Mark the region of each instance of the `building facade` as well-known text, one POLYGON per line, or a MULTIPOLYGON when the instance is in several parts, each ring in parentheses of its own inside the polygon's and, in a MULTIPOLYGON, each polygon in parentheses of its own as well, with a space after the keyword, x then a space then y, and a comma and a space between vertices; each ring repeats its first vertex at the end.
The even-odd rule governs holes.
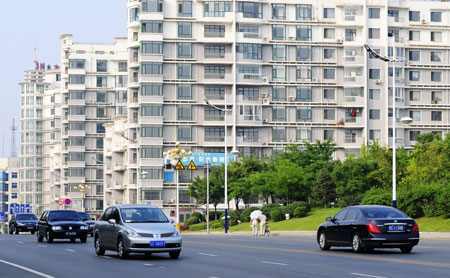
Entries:
POLYGON ((0 212, 4 213, 6 222, 10 217, 10 212, 9 214, 11 204, 19 204, 20 200, 19 195, 19 158, 0 158, 0 212))

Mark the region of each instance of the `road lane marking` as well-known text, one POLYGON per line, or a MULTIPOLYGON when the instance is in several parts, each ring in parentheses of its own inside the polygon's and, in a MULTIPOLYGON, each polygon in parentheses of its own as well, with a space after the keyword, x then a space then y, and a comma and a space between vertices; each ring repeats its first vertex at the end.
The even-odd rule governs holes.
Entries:
POLYGON ((43 245, 37 245, 38 247, 42 247, 47 248, 47 246, 43 245))
POLYGON ((38 275, 42 277, 49 278, 56 278, 53 276, 51 276, 44 273, 40 272, 37 271, 20 265, 6 261, 0 259, 0 262, 17 268, 21 269, 34 274, 38 275))
POLYGON ((145 263, 147 264, 143 264, 143 266, 148 266, 149 267, 154 265, 152 264, 151 264, 145 263))
POLYGON ((270 264, 277 265, 288 266, 288 264, 275 262, 265 261, 260 261, 261 263, 270 264))
POLYGON ((106 259, 112 259, 112 257, 108 256, 99 256, 106 259))
POLYGON ((402 259, 398 259, 382 257, 376 257, 368 255, 356 254, 349 254, 330 251, 311 250, 291 249, 278 248, 266 247, 247 245, 226 243, 214 243, 210 242, 186 240, 182 243, 201 245, 243 248, 259 250, 275 251, 293 253, 309 254, 326 256, 341 257, 356 259, 374 261, 378 261, 396 263, 418 265, 422 265, 436 267, 441 267, 450 268, 450 263, 442 263, 425 261, 421 261, 402 259))
POLYGON ((25 243, 22 241, 16 241, 17 243, 21 244, 25 243))
POLYGON ((71 249, 65 249, 66 251, 71 252, 77 252, 75 250, 71 249))
POLYGON ((219 255, 204 253, 197 253, 197 254, 205 256, 217 257, 219 255))
POLYGON ((359 273, 349 273, 352 275, 360 276, 364 277, 377 278, 386 278, 388 277, 378 276, 371 275, 359 273))

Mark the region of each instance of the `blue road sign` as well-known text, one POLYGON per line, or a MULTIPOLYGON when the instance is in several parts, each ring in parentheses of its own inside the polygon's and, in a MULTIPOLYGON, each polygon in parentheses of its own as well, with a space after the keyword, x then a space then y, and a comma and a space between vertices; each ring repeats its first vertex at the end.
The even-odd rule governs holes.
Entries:
MULTIPOLYGON (((189 164, 190 161, 193 161, 196 166, 206 166, 206 162, 209 161, 210 165, 210 166, 214 166, 224 164, 225 162, 225 157, 224 153, 194 153, 190 156, 189 156, 182 160, 183 164, 189 164)), ((229 161, 233 161, 234 159, 232 154, 228 153, 228 159, 229 161)))
POLYGON ((15 204, 15 213, 19 213, 20 211, 20 205, 19 204, 15 204))
POLYGON ((26 213, 30 213, 30 204, 25 204, 25 211, 26 213))
POLYGON ((10 204, 10 210, 9 211, 11 215, 14 214, 15 210, 15 204, 10 204))
POLYGON ((5 222, 5 212, 0 212, 0 222, 5 222))
POLYGON ((25 213, 25 204, 21 204, 20 207, 20 213, 25 213))

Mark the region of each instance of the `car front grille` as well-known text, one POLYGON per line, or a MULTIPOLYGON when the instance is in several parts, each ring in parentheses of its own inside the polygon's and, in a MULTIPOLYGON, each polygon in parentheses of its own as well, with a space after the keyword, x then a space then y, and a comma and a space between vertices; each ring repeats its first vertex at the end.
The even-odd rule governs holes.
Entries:
POLYGON ((173 233, 164 233, 166 234, 161 234, 161 237, 172 237, 173 233))
POLYGON ((180 244, 178 243, 166 243, 166 246, 164 247, 150 247, 150 244, 132 244, 131 248, 150 248, 154 249, 167 248, 175 248, 180 247, 180 244))
POLYGON ((80 226, 67 225, 63 225, 62 228, 65 231, 78 231, 80 230, 80 226), (72 229, 69 229, 69 227, 72 227, 72 229))
POLYGON ((138 234, 142 237, 148 237, 153 238, 153 234, 145 233, 140 233, 138 234))

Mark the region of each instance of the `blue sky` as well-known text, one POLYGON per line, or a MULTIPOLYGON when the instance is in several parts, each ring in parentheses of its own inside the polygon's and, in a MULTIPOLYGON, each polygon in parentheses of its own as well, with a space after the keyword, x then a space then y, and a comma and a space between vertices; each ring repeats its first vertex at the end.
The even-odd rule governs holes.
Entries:
MULTIPOLYGON (((22 1, 2 1, 0 11, 0 61, 4 65, 0 67, 0 93, 3 97, 0 103, 0 157, 8 157, 10 153, 11 140, 11 133, 9 129, 12 124, 12 118, 16 118, 16 126, 19 127, 20 118, 20 89, 18 85, 24 78, 24 70, 34 69, 34 48, 37 47, 37 61, 52 65, 60 64, 60 48, 61 44, 59 38, 61 34, 71 33, 75 42, 86 42, 113 43, 113 38, 119 36, 126 36, 126 0, 24 0, 22 1)), ((16 152, 19 156, 20 135, 19 129, 16 133, 16 152)))

